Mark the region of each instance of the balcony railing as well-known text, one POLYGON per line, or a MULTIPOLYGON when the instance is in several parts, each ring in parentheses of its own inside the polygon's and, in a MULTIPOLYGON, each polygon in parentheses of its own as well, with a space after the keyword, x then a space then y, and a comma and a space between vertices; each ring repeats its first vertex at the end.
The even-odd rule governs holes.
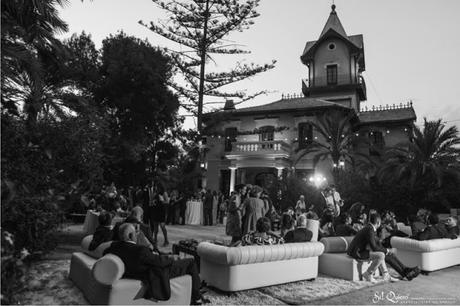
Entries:
POLYGON ((337 85, 360 84, 365 84, 364 80, 361 75, 360 77, 359 75, 357 79, 353 78, 350 78, 350 74, 338 74, 336 78, 329 78, 329 81, 326 76, 316 77, 315 76, 313 80, 307 79, 302 80, 304 81, 305 86, 310 87, 314 87, 333 86, 337 85))
POLYGON ((276 140, 274 141, 264 141, 242 142, 236 142, 232 143, 232 149, 231 153, 288 153, 290 149, 288 144, 283 141, 276 140))

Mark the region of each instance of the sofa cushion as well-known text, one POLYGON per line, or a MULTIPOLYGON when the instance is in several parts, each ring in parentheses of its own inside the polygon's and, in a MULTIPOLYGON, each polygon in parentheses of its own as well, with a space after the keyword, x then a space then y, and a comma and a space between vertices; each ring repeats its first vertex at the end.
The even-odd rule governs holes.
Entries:
POLYGON ((319 224, 319 220, 307 219, 307 224, 306 228, 312 232, 312 237, 311 241, 315 242, 318 241, 319 224))
POLYGON ((345 237, 325 237, 320 240, 320 241, 324 246, 324 253, 344 253, 347 251, 350 244, 354 237, 355 236, 347 236, 345 237))
POLYGON ((460 248, 460 238, 454 239, 446 239, 448 238, 427 240, 421 241, 417 240, 408 238, 396 237, 391 237, 391 244, 393 248, 407 250, 419 252, 431 252, 450 249, 456 248, 460 248))
POLYGON ((98 259, 102 257, 105 250, 105 249, 109 247, 112 242, 113 241, 103 243, 96 248, 95 250, 91 251, 89 250, 89 246, 93 238, 93 235, 89 235, 85 237, 84 237, 81 243, 81 247, 83 252, 88 255, 94 258, 98 259))
POLYGON ((125 271, 125 266, 121 259, 117 256, 113 254, 107 254, 96 261, 92 269, 92 274, 95 280, 102 284, 107 285, 111 285, 122 277, 125 271))
POLYGON ((291 243, 276 245, 252 246, 228 247, 214 244, 207 242, 203 242, 198 245, 197 252, 200 257, 207 260, 218 264, 229 265, 241 265, 257 263, 277 261, 318 256, 322 254, 324 249, 323 243, 315 242, 291 243))

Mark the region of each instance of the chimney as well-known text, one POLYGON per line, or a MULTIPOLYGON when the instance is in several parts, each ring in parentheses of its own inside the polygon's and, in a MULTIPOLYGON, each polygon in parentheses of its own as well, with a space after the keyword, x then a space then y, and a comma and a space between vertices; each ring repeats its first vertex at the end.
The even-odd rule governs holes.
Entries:
POLYGON ((229 99, 230 100, 226 100, 224 108, 224 110, 234 110, 235 108, 235 106, 233 100, 229 99))

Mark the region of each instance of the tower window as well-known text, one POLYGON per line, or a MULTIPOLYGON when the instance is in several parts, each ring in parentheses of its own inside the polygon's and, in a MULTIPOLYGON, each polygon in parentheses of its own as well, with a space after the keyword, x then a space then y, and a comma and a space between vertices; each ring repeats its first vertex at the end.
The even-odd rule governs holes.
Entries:
POLYGON ((330 85, 336 85, 337 83, 337 65, 328 65, 327 67, 326 65, 327 79, 327 84, 330 85))
POLYGON ((334 50, 336 47, 337 46, 333 43, 331 43, 328 45, 328 49, 330 50, 334 50))

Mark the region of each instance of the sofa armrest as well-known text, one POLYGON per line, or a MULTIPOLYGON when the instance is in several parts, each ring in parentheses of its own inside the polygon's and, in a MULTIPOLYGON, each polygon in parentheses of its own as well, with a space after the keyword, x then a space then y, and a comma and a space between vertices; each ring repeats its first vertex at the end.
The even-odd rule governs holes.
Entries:
POLYGON ((431 252, 455 248, 460 248, 460 238, 454 239, 446 239, 448 238, 427 240, 421 241, 409 238, 397 237, 391 237, 391 243, 392 247, 398 249, 402 249, 417 252, 431 252))
POLYGON ((208 242, 203 242, 198 245, 197 252, 200 257, 208 261, 224 265, 238 265, 285 260, 300 258, 314 257, 322 254, 324 250, 324 245, 318 242, 291 243, 275 245, 253 246, 229 247, 216 245, 208 242))
POLYGON ((121 279, 125 271, 125 267, 123 261, 117 256, 113 254, 107 254, 96 261, 92 268, 92 275, 95 280, 102 284, 107 285, 111 285, 120 279, 121 279))

